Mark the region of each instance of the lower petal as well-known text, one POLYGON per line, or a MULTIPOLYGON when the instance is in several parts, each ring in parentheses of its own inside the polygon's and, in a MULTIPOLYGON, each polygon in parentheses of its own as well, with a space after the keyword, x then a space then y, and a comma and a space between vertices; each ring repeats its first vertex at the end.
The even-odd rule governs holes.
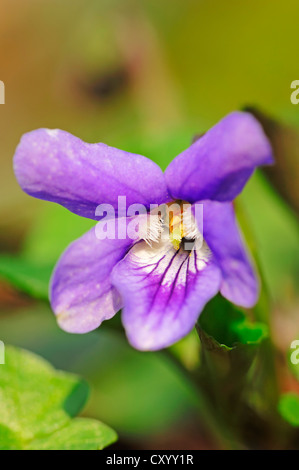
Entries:
POLYGON ((176 251, 171 244, 159 244, 155 247, 149 247, 142 241, 134 246, 123 260, 118 263, 112 274, 112 282, 122 296, 124 304, 122 319, 130 343, 136 348, 142 350, 156 350, 169 346, 190 332, 204 306, 219 291, 220 277, 220 270, 209 256, 210 251, 204 246, 198 250, 194 250, 189 253, 181 250, 176 251))
POLYGON ((110 277, 111 272, 116 263, 123 257, 133 242, 127 239, 97 239, 95 227, 69 246, 59 260, 52 275, 50 293, 51 304, 61 328, 72 333, 86 333, 98 327, 103 321, 111 318, 122 306, 120 295, 111 284, 110 277))

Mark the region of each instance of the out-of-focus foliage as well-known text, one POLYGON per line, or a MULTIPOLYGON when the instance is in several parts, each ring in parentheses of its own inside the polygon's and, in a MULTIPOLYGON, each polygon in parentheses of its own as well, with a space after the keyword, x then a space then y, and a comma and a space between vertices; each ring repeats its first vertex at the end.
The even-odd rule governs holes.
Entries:
MULTIPOLYGON (((85 413, 116 428, 126 446, 197 447, 239 447, 241 439, 250 446, 280 447, 297 446, 295 430, 289 430, 287 415, 296 416, 293 406, 278 407, 280 393, 299 393, 298 365, 288 366, 288 345, 299 336, 298 308, 299 230, 296 210, 296 182, 288 186, 289 177, 294 181, 298 160, 299 107, 290 103, 290 82, 299 78, 297 47, 299 5, 297 0, 206 1, 178 0, 169 1, 129 0, 2 0, 0 4, 0 78, 6 85, 6 104, 0 107, 0 155, 1 163, 0 206, 0 276, 5 282, 0 284, 0 340, 40 353, 57 368, 80 374, 91 384, 92 391, 85 413), (194 332, 165 353, 138 353, 126 343, 119 317, 102 325, 100 330, 83 336, 70 335, 60 331, 48 306, 48 283, 52 269, 60 254, 69 243, 89 229, 94 222, 79 218, 60 207, 30 198, 22 193, 15 180, 12 168, 12 155, 22 134, 38 127, 62 128, 89 142, 99 141, 150 157, 164 169, 173 157, 189 145, 194 135, 201 134, 229 111, 251 106, 277 122, 268 132, 278 151, 279 171, 267 177, 260 171, 255 174, 234 205, 246 239, 257 264, 262 283, 261 297, 256 309, 240 312, 218 298, 208 305, 200 320, 201 348, 194 332), (211 395, 211 379, 221 382, 220 394, 211 395), (231 416, 216 414, 230 401, 231 416), (239 416, 244 428, 235 430, 235 419, 239 416), (220 373, 213 378, 207 364, 220 373), (199 371, 202 375, 201 384, 197 382, 199 371)), ((39 439, 38 448, 56 447, 56 441, 39 439)), ((77 427, 69 430, 76 446, 77 427)), ((66 438, 62 433, 59 444, 63 447, 66 438)), ((85 436, 90 432, 81 421, 85 436)))
POLYGON ((121 433, 141 436, 164 430, 185 414, 190 417, 198 406, 198 397, 192 384, 178 372, 177 367, 160 353, 141 353, 131 348, 119 330, 117 321, 114 329, 107 329, 108 324, 97 331, 84 335, 70 335, 57 328, 53 313, 47 308, 39 308, 23 310, 18 321, 18 328, 14 328, 8 316, 0 320, 1 335, 9 342, 33 351, 45 357, 55 366, 83 376, 91 386, 91 395, 85 411, 88 415, 107 422, 121 433))
POLYGON ((53 268, 52 264, 48 265, 44 265, 30 261, 21 257, 14 257, 10 255, 0 255, 0 267, 1 277, 5 279, 21 291, 33 297, 46 300, 48 298, 49 282, 51 272, 53 268))
POLYGON ((81 410, 88 396, 88 387, 87 383, 70 374, 55 371, 47 362, 29 352, 11 347, 6 347, 5 356, 5 366, 0 367, 0 449, 5 450, 48 450, 52 449, 61 450, 81 450, 102 449, 116 440, 116 435, 114 431, 105 425, 95 420, 74 418, 81 410))
POLYGON ((278 407, 280 413, 285 420, 293 426, 298 427, 299 427, 299 395, 292 393, 288 393, 281 396, 278 407))
POLYGON ((299 226, 298 221, 288 206, 280 198, 261 173, 257 172, 251 179, 238 199, 240 206, 240 218, 246 218, 247 222, 247 231, 243 224, 243 229, 245 228, 245 236, 251 239, 252 247, 258 257, 265 280, 265 286, 269 289, 272 299, 283 302, 287 300, 293 302, 298 296, 299 253, 298 249, 299 233, 299 226))

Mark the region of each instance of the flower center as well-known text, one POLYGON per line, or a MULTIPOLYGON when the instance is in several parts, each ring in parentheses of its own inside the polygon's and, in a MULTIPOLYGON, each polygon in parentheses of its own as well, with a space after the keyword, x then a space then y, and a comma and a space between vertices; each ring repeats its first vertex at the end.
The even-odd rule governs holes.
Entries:
POLYGON ((142 224, 141 237, 151 248, 155 243, 166 242, 170 243, 178 252, 181 249, 190 253, 194 248, 200 247, 203 242, 203 237, 198 229, 195 217, 192 212, 192 205, 186 201, 176 200, 169 203, 165 203, 154 209, 146 216, 142 224))
POLYGON ((191 205, 185 201, 175 201, 167 204, 168 214, 169 236, 171 242, 175 249, 179 250, 183 241, 187 241, 190 237, 188 235, 188 226, 190 223, 189 217, 187 215, 189 210, 191 212, 191 205))

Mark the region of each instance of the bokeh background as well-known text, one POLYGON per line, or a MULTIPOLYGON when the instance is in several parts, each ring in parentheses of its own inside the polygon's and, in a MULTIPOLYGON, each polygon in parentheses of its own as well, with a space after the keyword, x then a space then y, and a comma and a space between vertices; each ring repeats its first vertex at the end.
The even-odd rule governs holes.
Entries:
MULTIPOLYGON (((277 167, 267 173, 257 172, 237 201, 239 214, 249 228, 251 242, 257 255, 270 303, 269 316, 279 385, 282 391, 299 391, 298 382, 286 362, 291 341, 299 338, 299 249, 298 207, 299 197, 299 107, 290 103, 291 82, 299 78, 298 43, 298 25, 299 5, 296 0, 227 0, 23 0, 0 0, 0 79, 5 83, 6 103, 0 107, 0 339, 6 343, 24 347, 45 357, 58 368, 79 373, 92 384, 92 394, 84 414, 100 419, 116 429, 120 437, 119 448, 180 449, 210 448, 222 446, 213 440, 204 410, 192 384, 167 352, 139 353, 128 345, 118 321, 103 324, 100 330, 83 336, 70 335, 59 330, 47 301, 48 280, 53 267, 63 249, 92 225, 91 221, 83 220, 60 207, 29 198, 17 187, 12 168, 12 156, 22 134, 39 127, 64 129, 89 142, 100 142, 148 156, 163 168, 198 135, 205 131, 230 111, 250 107, 260 118, 275 147, 277 167)), ((192 371, 197 365, 199 344, 195 332, 172 348, 171 353, 192 371)))

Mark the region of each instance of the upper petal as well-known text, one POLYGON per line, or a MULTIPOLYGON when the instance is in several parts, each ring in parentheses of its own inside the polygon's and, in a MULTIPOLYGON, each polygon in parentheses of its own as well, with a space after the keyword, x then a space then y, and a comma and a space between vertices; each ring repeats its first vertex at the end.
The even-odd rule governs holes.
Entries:
POLYGON ((220 201, 231 201, 240 193, 248 179, 254 171, 255 167, 272 163, 272 153, 270 144, 264 133, 260 124, 250 113, 240 112, 233 112, 223 119, 186 150, 176 157, 170 164, 165 172, 166 183, 173 198, 186 200, 192 203, 201 200, 208 199, 220 201))
POLYGON ((240 231, 237 224, 232 203, 223 203, 208 201, 203 201, 203 236, 214 255, 221 270, 222 274, 222 279, 220 289, 221 294, 235 304, 248 308, 252 307, 257 301, 259 293, 259 284, 253 263, 247 250, 240 231))
POLYGON ((120 295, 111 284, 110 277, 111 272, 116 263, 123 257, 134 241, 127 239, 107 239, 101 240, 96 237, 95 227, 70 245, 62 255, 56 266, 51 279, 50 296, 51 304, 61 328, 72 333, 86 333, 98 327, 102 321, 111 318, 122 306, 120 295))
POLYGON ((143 204, 148 208, 151 203, 158 204, 165 202, 168 198, 164 176, 161 169, 152 161, 144 157, 113 148, 101 143, 97 144, 88 144, 64 131, 40 129, 24 135, 16 151, 14 159, 14 168, 17 179, 23 190, 31 196, 61 204, 76 214, 96 220, 95 209, 101 203, 111 204, 117 212, 118 196, 126 196, 128 206, 134 203, 143 204))
POLYGON ((112 282, 121 294, 124 302, 124 308, 122 314, 123 323, 130 343, 136 348, 142 350, 156 350, 169 346, 187 334, 193 328, 200 313, 207 301, 211 299, 219 290, 220 273, 218 268, 209 256, 209 251, 206 246, 197 251, 192 251, 191 255, 185 252, 176 251, 171 244, 155 244, 155 247, 148 247, 144 241, 133 247, 122 261, 117 264, 112 273, 112 282))

